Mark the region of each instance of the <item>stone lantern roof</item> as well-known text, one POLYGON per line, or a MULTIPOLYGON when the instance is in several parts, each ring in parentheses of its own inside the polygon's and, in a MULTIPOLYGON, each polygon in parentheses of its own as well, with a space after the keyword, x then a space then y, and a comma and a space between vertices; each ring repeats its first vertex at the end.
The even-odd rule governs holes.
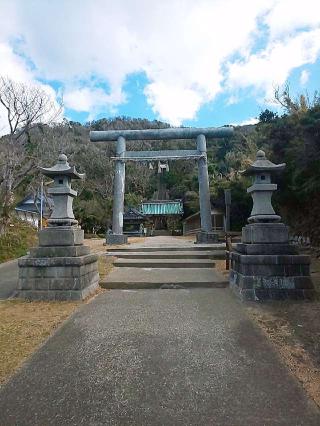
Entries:
POLYGON ((41 172, 46 176, 51 177, 59 175, 62 175, 70 177, 72 179, 83 179, 85 176, 85 174, 81 174, 76 171, 75 166, 70 166, 67 160, 67 156, 64 154, 60 154, 58 161, 53 167, 49 168, 42 168, 40 167, 41 172))
POLYGON ((245 170, 242 174, 247 176, 254 175, 258 173, 262 173, 265 172, 269 173, 278 172, 282 171, 285 167, 286 165, 285 163, 279 164, 275 164, 266 158, 265 153, 264 151, 260 150, 259 150, 256 155, 256 159, 247 170, 245 170))

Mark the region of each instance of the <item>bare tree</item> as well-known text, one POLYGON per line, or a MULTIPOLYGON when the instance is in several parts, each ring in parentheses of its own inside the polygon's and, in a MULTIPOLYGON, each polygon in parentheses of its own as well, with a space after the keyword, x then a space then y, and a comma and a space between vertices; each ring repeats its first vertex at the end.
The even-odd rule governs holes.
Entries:
POLYGON ((315 91, 313 96, 311 99, 307 91, 303 94, 300 94, 297 98, 292 97, 290 91, 290 87, 287 82, 283 88, 278 86, 274 88, 274 101, 278 104, 284 109, 287 114, 292 115, 297 115, 302 114, 308 111, 309 109, 320 105, 320 97, 319 92, 315 91))
POLYGON ((32 129, 40 124, 49 124, 55 121, 61 113, 62 109, 62 103, 58 104, 54 102, 49 94, 39 86, 34 86, 16 82, 6 77, 0 77, 0 108, 2 106, 6 114, 6 119, 9 129, 9 134, 0 139, 0 199, 1 203, 0 218, 0 234, 5 234, 10 217, 10 214, 14 200, 14 191, 34 168, 37 164, 37 160, 31 134, 32 129))

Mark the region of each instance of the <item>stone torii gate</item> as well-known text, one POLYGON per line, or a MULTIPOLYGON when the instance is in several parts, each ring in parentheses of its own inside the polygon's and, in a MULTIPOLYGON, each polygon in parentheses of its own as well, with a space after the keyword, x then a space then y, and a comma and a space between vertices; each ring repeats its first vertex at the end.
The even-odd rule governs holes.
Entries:
POLYGON ((207 243, 216 241, 217 235, 212 232, 211 211, 207 160, 206 137, 213 138, 223 138, 230 137, 233 132, 233 127, 222 127, 220 128, 173 128, 161 129, 127 130, 90 131, 90 140, 93 142, 107 142, 116 141, 116 156, 112 157, 115 161, 114 193, 113 206, 113 221, 112 234, 107 236, 107 244, 126 244, 127 238, 123 233, 124 196, 125 186, 125 161, 160 161, 186 159, 197 160, 198 164, 199 195, 200 205, 201 230, 197 236, 197 243, 207 243), (126 151, 126 140, 169 140, 172 139, 196 139, 196 150, 173 150, 151 151, 126 151))

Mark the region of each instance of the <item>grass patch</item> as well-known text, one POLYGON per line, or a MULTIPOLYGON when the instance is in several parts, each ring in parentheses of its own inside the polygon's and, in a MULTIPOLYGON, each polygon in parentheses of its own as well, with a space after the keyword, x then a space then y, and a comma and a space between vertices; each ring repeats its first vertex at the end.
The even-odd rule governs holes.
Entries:
POLYGON ((0 263, 26 255, 29 248, 38 245, 37 230, 26 223, 18 220, 11 223, 8 229, 8 232, 4 235, 0 236, 0 263))
POLYGON ((29 302, 18 300, 0 301, 0 384, 4 383, 39 346, 53 331, 57 326, 71 314, 81 302, 29 302))

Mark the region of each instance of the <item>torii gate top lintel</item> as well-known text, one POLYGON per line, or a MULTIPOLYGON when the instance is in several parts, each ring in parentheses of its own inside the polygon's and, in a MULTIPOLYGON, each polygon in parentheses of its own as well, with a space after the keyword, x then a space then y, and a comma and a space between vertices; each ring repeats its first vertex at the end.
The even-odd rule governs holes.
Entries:
POLYGON ((229 126, 228 127, 212 128, 214 127, 202 128, 174 128, 154 129, 132 130, 118 130, 96 131, 90 131, 90 140, 93 142, 98 142, 117 141, 121 136, 127 140, 158 140, 181 139, 193 139, 202 134, 209 138, 219 138, 230 137, 233 132, 233 127, 229 126))

